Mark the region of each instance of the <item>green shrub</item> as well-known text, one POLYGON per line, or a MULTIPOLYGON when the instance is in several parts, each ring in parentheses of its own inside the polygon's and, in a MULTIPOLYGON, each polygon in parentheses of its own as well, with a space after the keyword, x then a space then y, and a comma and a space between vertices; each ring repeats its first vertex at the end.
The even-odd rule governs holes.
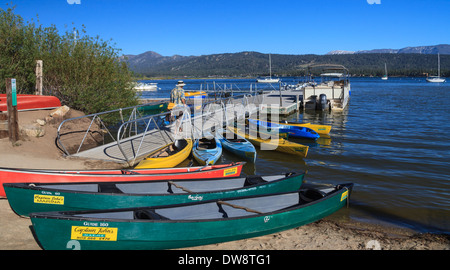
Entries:
POLYGON ((6 10, 0 9, 0 92, 5 92, 5 78, 16 78, 18 93, 35 93, 35 74, 36 60, 43 60, 43 82, 44 94, 57 96, 62 103, 72 108, 80 110, 88 114, 136 105, 138 101, 131 85, 132 75, 125 63, 119 61, 119 49, 114 48, 108 41, 104 41, 98 36, 94 38, 87 35, 83 25, 81 32, 74 28, 72 31, 66 31, 65 35, 60 35, 57 29, 54 25, 48 27, 38 26, 33 22, 25 23, 19 15, 14 15, 12 7, 6 10))

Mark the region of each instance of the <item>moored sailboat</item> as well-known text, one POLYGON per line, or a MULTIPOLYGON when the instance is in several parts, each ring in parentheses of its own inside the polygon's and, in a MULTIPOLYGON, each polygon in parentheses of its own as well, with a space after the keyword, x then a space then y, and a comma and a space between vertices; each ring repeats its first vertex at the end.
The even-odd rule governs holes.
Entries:
POLYGON ((445 78, 440 77, 440 56, 438 53, 438 75, 436 76, 429 76, 426 78, 427 82, 441 83, 446 81, 445 78))
POLYGON ((385 62, 385 75, 380 79, 384 80, 388 80, 387 67, 385 62))

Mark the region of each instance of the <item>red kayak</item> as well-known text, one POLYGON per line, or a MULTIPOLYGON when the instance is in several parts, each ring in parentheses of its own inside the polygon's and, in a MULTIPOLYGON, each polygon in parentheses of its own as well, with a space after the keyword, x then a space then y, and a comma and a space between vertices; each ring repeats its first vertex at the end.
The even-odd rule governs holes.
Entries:
MULTIPOLYGON (((31 110, 48 109, 56 108, 61 106, 61 102, 57 97, 53 96, 29 95, 21 94, 17 94, 17 111, 31 110)), ((0 111, 7 112, 7 101, 6 94, 0 94, 0 111)))
POLYGON ((201 179, 212 178, 235 177, 240 175, 243 166, 246 162, 237 162, 237 163, 214 165, 207 166, 155 169, 140 169, 118 170, 94 170, 72 171, 44 170, 5 168, 0 168, 0 197, 7 197, 3 187, 3 183, 54 183, 69 182, 73 183, 84 182, 110 182, 159 180, 176 179, 201 179))

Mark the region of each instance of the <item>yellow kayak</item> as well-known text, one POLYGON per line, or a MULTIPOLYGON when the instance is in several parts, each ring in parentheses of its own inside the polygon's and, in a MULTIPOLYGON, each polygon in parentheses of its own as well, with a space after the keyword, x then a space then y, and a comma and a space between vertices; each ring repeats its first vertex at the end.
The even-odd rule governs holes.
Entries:
POLYGON ((236 128, 232 128, 231 130, 241 137, 243 137, 251 142, 255 145, 268 149, 274 149, 275 151, 301 156, 306 158, 309 147, 304 145, 292 142, 282 138, 274 139, 262 139, 259 137, 255 138, 254 136, 250 136, 247 132, 243 132, 243 131, 236 128))
POLYGON ((207 93, 203 91, 185 91, 185 97, 188 98, 198 97, 205 98, 207 95, 207 93))
POLYGON ((175 167, 187 158, 191 152, 193 145, 192 139, 182 139, 166 145, 158 149, 151 153, 138 164, 134 169, 159 168, 168 168, 175 167))
POLYGON ((297 126, 302 127, 306 127, 311 129, 315 131, 320 134, 329 134, 331 130, 331 126, 329 125, 323 125, 307 123, 288 122, 278 122, 278 124, 284 125, 297 126))

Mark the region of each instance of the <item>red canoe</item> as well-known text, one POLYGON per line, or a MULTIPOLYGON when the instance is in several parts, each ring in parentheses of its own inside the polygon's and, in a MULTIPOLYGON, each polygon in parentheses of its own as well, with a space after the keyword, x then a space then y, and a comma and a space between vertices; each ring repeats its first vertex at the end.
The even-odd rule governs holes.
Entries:
POLYGON ((153 169, 108 170, 94 170, 72 171, 44 170, 21 169, 7 168, 0 168, 0 197, 6 197, 3 185, 3 183, 17 183, 21 182, 28 183, 50 183, 71 182, 73 183, 82 182, 139 181, 157 180, 178 179, 199 179, 212 178, 235 177, 240 175, 243 166, 246 162, 238 162, 236 163, 215 165, 200 167, 187 167, 175 168, 153 169))
MULTIPOLYGON (((53 96, 29 95, 21 94, 17 94, 17 111, 31 110, 48 109, 56 108, 61 106, 61 102, 57 97, 53 96)), ((7 103, 6 94, 0 94, 0 111, 7 112, 7 103)))

